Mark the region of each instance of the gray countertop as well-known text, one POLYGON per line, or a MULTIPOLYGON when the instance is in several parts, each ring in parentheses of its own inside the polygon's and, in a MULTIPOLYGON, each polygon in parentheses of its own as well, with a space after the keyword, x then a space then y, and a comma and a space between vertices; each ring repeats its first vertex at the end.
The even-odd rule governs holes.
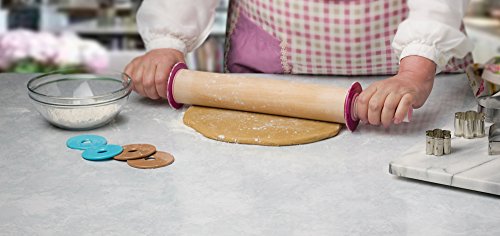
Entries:
MULTIPOLYGON (((66 131, 51 126, 40 116, 29 102, 26 91, 27 75, 0 74, 0 221, 0 234, 4 235, 134 235, 138 234, 161 235, 337 235, 341 234, 384 235, 473 235, 500 235, 500 202, 497 196, 395 177, 388 173, 388 164, 417 142, 425 142, 424 130, 441 127, 451 120, 455 111, 474 109, 474 100, 464 75, 438 76, 434 90, 424 108, 415 111, 412 123, 384 129, 379 127, 361 126, 354 134, 344 129, 337 137, 312 144, 286 147, 266 147, 223 143, 206 139, 182 124, 182 111, 171 110, 166 102, 150 101, 133 94, 118 119, 106 126, 96 130, 84 132, 66 131), (84 161, 80 156, 81 152, 66 148, 65 143, 68 138, 83 133, 103 135, 113 144, 150 143, 175 155, 176 162, 169 167, 152 170, 135 169, 117 161, 99 162, 84 161)), ((334 79, 296 77, 296 79, 347 86, 356 79, 339 77, 334 79)), ((364 87, 381 77, 357 78, 364 87)))

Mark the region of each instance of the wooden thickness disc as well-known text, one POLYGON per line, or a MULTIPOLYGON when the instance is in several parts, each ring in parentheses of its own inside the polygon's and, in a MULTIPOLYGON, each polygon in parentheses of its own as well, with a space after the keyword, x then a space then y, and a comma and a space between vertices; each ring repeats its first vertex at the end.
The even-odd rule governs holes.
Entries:
POLYGON ((149 157, 141 158, 142 159, 127 160, 127 164, 130 166, 135 168, 146 169, 158 168, 170 165, 174 162, 174 157, 169 153, 161 151, 157 151, 156 153, 149 157))
POLYGON ((124 161, 143 158, 148 157, 155 153, 156 151, 156 147, 152 145, 148 144, 130 144, 128 145, 124 145, 123 148, 123 152, 120 154, 114 157, 115 160, 124 161))

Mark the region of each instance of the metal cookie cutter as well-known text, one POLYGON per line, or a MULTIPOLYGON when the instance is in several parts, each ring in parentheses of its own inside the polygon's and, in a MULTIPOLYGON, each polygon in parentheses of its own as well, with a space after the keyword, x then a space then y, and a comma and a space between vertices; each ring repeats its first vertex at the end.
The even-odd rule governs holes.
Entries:
POLYGON ((433 129, 435 130, 430 130, 426 131, 426 154, 429 155, 441 156, 445 154, 445 155, 451 153, 451 133, 449 130, 433 129))
POLYGON ((490 126, 489 130, 488 141, 489 141, 488 152, 489 155, 499 155, 500 153, 500 123, 494 123, 494 124, 490 126))
POLYGON ((484 113, 480 112, 470 111, 465 112, 456 112, 455 115, 454 125, 455 129, 455 137, 464 137, 470 139, 476 137, 480 138, 485 136, 485 124, 484 126, 485 117, 484 113))
POLYGON ((500 122, 500 97, 498 96, 485 96, 477 98, 478 104, 478 112, 481 112, 485 114, 485 120, 488 122, 500 122))

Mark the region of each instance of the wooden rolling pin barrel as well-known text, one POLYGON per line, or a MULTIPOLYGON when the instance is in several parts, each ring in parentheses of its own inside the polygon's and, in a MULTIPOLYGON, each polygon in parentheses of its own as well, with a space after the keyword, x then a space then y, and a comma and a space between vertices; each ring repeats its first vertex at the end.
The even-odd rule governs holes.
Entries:
POLYGON ((170 106, 176 109, 180 108, 184 104, 189 104, 269 114, 340 123, 345 123, 349 130, 354 131, 359 123, 355 113, 355 102, 357 97, 362 90, 361 85, 357 82, 353 83, 348 89, 324 85, 263 78, 258 78, 235 74, 221 74, 188 70, 184 63, 177 63, 170 72, 167 85, 167 96, 170 106))

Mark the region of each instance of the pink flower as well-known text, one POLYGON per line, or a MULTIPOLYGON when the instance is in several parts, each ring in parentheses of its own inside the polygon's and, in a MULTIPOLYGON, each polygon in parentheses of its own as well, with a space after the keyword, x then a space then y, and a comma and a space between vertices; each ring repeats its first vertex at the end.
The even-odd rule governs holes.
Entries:
POLYGON ((10 31, 4 34, 0 38, 0 61, 2 61, 2 65, 4 66, 13 62, 27 58, 29 54, 29 40, 35 35, 33 32, 26 30, 13 30, 15 31, 10 31))
POLYGON ((9 31, 2 35, 0 42, 0 47, 3 48, 14 48, 19 49, 26 48, 28 44, 28 40, 34 36, 35 35, 32 31, 21 29, 17 30, 9 31))
POLYGON ((59 45, 58 39, 52 34, 43 32, 36 35, 36 36, 29 40, 29 46, 28 55, 35 60, 42 63, 47 63, 51 62, 56 57, 59 45))
POLYGON ((85 66, 90 70, 94 72, 100 72, 106 69, 109 65, 109 57, 108 53, 105 48, 96 42, 88 40, 82 41, 80 49, 82 53, 82 60, 85 66))
POLYGON ((87 40, 83 40, 73 33, 64 33, 59 36, 45 32, 37 33, 26 30, 13 30, 0 35, 0 69, 7 69, 13 63, 17 61, 29 58, 43 64, 54 64, 59 66, 68 65, 73 65, 78 66, 82 65, 95 72, 101 71, 107 68, 109 64, 109 60, 108 51, 95 41, 87 40))
POLYGON ((54 59, 55 63, 62 65, 80 65, 82 62, 81 57, 81 53, 79 48, 80 42, 80 38, 74 34, 70 33, 65 33, 59 37, 59 45, 57 53, 54 59))

